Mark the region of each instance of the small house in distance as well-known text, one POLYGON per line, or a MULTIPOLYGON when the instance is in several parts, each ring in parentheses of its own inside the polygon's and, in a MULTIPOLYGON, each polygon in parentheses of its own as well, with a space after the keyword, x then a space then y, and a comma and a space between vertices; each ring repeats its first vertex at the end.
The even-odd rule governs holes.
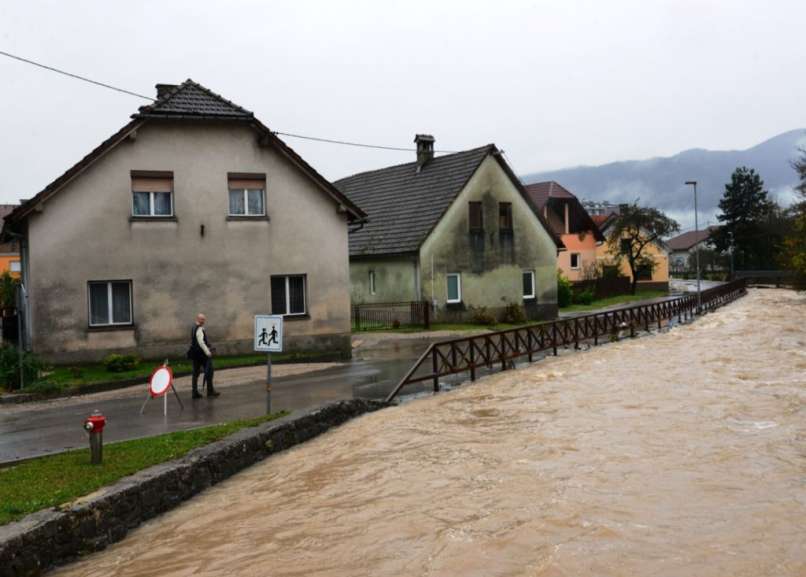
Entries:
POLYGON ((561 238, 566 250, 558 255, 558 267, 566 278, 573 282, 584 281, 586 267, 596 266, 596 248, 604 242, 604 237, 576 196, 560 184, 554 181, 532 183, 524 188, 541 212, 545 220, 556 234, 561 238))
POLYGON ((416 135, 417 161, 354 175, 334 182, 337 188, 368 214, 368 222, 350 233, 350 276, 353 303, 391 303, 411 301, 431 302, 436 320, 463 320, 471 317, 474 308, 484 307, 495 315, 510 304, 523 305, 530 319, 553 318, 557 314, 556 281, 557 252, 563 245, 558 236, 553 233, 496 146, 492 144, 461 152, 435 157, 433 136, 416 135))
POLYGON ((677 273, 684 273, 695 268, 690 265, 697 249, 706 250, 708 242, 717 227, 707 227, 706 229, 698 231, 689 231, 676 236, 668 240, 667 243, 670 253, 669 259, 672 272, 677 273))

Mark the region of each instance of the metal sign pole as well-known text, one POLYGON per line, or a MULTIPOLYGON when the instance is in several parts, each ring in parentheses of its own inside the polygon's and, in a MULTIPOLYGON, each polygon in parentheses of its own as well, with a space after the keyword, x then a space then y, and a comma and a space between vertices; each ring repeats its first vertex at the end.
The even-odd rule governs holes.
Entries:
POLYGON ((271 398, 272 390, 272 356, 270 351, 267 355, 267 379, 266 383, 267 401, 267 405, 266 410, 269 415, 272 411, 272 402, 271 398))

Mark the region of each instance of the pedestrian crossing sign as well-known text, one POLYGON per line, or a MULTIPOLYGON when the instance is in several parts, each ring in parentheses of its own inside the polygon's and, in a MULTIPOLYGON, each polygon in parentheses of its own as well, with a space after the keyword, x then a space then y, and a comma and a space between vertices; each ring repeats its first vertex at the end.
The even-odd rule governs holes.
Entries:
POLYGON ((283 316, 279 315, 255 315, 254 322, 254 350, 258 352, 282 352, 283 334, 283 316))

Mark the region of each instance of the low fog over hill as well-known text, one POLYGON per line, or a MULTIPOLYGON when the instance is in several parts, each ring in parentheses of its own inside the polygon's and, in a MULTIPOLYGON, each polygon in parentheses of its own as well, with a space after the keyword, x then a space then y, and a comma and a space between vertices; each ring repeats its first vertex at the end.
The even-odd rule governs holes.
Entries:
POLYGON ((781 134, 748 149, 729 151, 713 151, 702 149, 690 149, 669 157, 661 157, 644 160, 623 161, 597 166, 585 166, 545 172, 527 174, 521 178, 526 184, 547 180, 556 180, 583 199, 606 200, 616 203, 633 201, 639 197, 641 204, 656 206, 676 218, 685 229, 693 225, 691 189, 683 184, 686 180, 697 180, 702 222, 713 219, 726 183, 737 166, 745 165, 759 172, 773 198, 785 205, 790 203, 793 197, 792 188, 797 182, 796 174, 789 162, 797 155, 799 147, 806 148, 806 129, 798 129, 781 134))

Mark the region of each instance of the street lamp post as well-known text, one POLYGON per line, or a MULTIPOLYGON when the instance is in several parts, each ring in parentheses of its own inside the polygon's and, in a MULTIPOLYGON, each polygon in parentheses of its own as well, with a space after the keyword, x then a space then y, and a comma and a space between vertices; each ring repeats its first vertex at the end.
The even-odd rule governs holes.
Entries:
POLYGON ((685 185, 693 186, 694 198, 695 224, 695 245, 696 267, 697 293, 697 309, 698 315, 701 311, 701 291, 700 268, 699 232, 698 227, 698 215, 697 192, 697 181, 686 181, 685 185))

